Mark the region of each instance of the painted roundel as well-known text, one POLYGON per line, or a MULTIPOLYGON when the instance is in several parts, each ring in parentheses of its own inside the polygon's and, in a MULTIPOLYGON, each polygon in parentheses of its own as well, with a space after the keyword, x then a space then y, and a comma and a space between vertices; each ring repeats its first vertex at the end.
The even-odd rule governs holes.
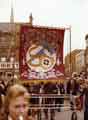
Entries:
POLYGON ((45 47, 41 45, 37 45, 33 44, 32 46, 28 48, 28 50, 26 54, 26 60, 27 64, 30 69, 35 71, 38 72, 46 72, 50 70, 55 66, 56 60, 56 54, 54 50, 52 50, 52 51, 46 48, 43 48, 45 47))

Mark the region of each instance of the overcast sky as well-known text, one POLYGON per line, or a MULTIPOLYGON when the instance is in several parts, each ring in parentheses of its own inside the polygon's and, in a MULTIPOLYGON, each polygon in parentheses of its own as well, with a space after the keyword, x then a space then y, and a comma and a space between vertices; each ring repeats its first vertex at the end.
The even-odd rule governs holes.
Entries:
MULTIPOLYGON (((66 27, 66 28, 71 26, 71 44, 72 50, 79 48, 85 48, 85 36, 88 32, 88 13, 87 15, 88 7, 88 0, 13 0, 14 16, 15 22, 28 22, 29 20, 28 16, 29 18, 30 13, 32 13, 34 19, 33 22, 34 25, 48 26, 57 27, 66 27)), ((11 5, 11 0, 0 0, 0 22, 8 22, 10 21, 11 5)), ((65 55, 69 52, 70 48, 69 47, 69 33, 70 32, 66 31, 64 45, 64 51, 65 55)))

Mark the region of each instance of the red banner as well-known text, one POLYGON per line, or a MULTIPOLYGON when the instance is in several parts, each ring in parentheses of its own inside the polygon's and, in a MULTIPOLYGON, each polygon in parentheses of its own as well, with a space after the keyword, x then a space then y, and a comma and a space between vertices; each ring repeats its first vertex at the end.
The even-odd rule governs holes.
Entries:
POLYGON ((21 26, 20 37, 20 73, 21 79, 34 80, 40 79, 45 80, 55 79, 59 79, 59 77, 64 76, 63 56, 63 50, 64 34, 65 30, 63 29, 50 28, 42 27, 37 27, 21 26))

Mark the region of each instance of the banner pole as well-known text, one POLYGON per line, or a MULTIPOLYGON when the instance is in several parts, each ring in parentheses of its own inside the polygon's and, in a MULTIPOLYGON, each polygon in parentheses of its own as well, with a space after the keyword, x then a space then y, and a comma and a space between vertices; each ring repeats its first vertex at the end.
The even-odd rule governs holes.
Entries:
POLYGON ((69 40, 70 50, 69 62, 70 66, 70 76, 71 78, 72 70, 72 58, 71 60, 72 56, 71 58, 71 25, 69 30, 70 34, 69 36, 70 38, 69 40))

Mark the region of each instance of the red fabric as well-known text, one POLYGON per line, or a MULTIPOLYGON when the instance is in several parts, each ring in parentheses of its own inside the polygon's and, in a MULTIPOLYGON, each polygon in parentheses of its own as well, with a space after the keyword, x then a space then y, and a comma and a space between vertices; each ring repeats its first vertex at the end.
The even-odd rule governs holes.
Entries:
MULTIPOLYGON (((64 38, 64 34, 65 30, 63 29, 50 28, 42 27, 35 27, 37 26, 31 27, 27 26, 23 25, 25 26, 21 26, 20 33, 20 73, 21 79, 25 79, 29 80, 36 79, 57 79, 62 76, 64 76, 64 72, 63 57, 63 48, 64 38), (37 65, 42 63, 41 59, 43 59, 43 56, 43 55, 45 51, 44 49, 41 49, 38 54, 38 56, 31 52, 33 57, 34 54, 34 56, 31 60, 30 58, 29 61, 31 61, 31 64, 33 64, 35 65, 36 70, 33 67, 33 69, 29 66, 28 66, 26 58, 27 52, 27 51, 31 49, 32 52, 32 50, 31 46, 35 45, 35 43, 37 47, 39 45, 43 46, 43 48, 45 47, 50 54, 49 59, 49 60, 45 59, 44 63, 43 64, 43 68, 45 71, 43 71, 43 76, 38 72, 40 71, 35 71, 37 70, 37 65), (48 68, 48 64, 53 61, 52 55, 56 54, 56 62, 53 67, 52 67, 46 71, 46 67, 47 68, 48 68), (35 64, 33 63, 32 62, 32 59, 34 60, 35 58, 36 56, 36 61, 40 60, 40 62, 40 63, 35 64), (52 61, 50 61, 49 62, 50 58, 52 58, 52 61), (50 74, 55 74, 52 76, 50 76, 50 74), (57 60, 58 58, 59 60, 59 61, 57 60), (42 57, 41 56, 42 54, 42 57)), ((45 57, 46 57, 48 53, 44 56, 45 57)), ((35 48, 34 46, 33 50, 35 48)), ((31 55, 30 56, 31 58, 31 55)))

